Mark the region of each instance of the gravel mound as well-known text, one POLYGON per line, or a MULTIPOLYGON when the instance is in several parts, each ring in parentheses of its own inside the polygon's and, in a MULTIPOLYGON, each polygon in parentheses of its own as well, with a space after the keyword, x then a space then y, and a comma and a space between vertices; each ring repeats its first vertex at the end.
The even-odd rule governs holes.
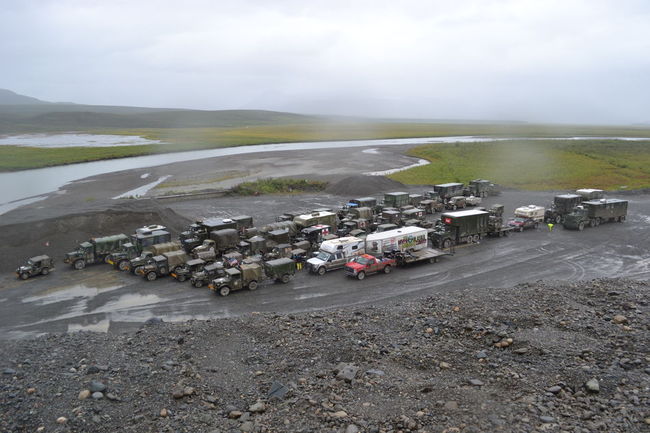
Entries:
POLYGON ((0 355, 0 432, 40 431, 129 432, 157 431, 184 432, 485 432, 569 431, 574 432, 642 432, 650 428, 650 330, 649 283, 624 280, 596 280, 578 283, 537 282, 506 289, 466 289, 399 304, 286 315, 256 314, 241 318, 170 324, 150 318, 136 334, 91 334, 50 335, 31 340, 6 341, 0 355))
POLYGON ((403 190, 406 188, 404 184, 382 176, 376 176, 356 175, 347 177, 336 182, 330 183, 326 190, 327 193, 343 196, 356 197, 394 191, 403 190))
POLYGON ((119 233, 132 234, 136 228, 151 224, 161 224, 166 226, 174 232, 182 231, 189 221, 172 210, 165 208, 160 208, 151 202, 147 209, 131 210, 128 205, 118 208, 101 211, 67 215, 62 217, 51 218, 32 222, 13 224, 0 226, 3 241, 0 245, 0 272, 12 271, 29 257, 40 254, 47 254, 54 258, 57 265, 61 266, 64 253, 71 251, 80 243, 88 240, 93 237, 100 237, 119 233))

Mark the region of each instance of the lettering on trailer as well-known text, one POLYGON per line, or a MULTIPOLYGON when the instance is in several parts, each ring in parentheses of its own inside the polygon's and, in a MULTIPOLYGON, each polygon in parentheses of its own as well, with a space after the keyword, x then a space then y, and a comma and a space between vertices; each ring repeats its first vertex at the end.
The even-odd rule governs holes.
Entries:
POLYGON ((426 235, 422 234, 423 235, 413 236, 411 235, 398 240, 398 246, 401 248, 408 248, 427 243, 426 235))
POLYGON ((443 221, 446 224, 452 224, 452 218, 448 217, 445 217, 443 221))

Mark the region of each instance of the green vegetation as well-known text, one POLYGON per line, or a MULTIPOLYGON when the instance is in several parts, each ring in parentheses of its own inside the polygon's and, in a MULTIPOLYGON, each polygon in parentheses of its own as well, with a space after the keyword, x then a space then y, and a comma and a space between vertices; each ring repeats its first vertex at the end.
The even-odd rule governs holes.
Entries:
POLYGON ((327 186, 327 182, 302 179, 276 178, 270 178, 266 179, 262 179, 252 182, 246 182, 239 184, 232 188, 231 194, 236 195, 246 195, 244 196, 265 194, 290 193, 315 192, 324 190, 327 186))
MULTIPOLYGON (((312 141, 349 140, 474 135, 508 137, 534 137, 593 136, 650 137, 650 128, 540 125, 518 124, 465 124, 376 122, 328 121, 304 117, 309 120, 299 121, 300 116, 283 113, 253 112, 230 112, 221 120, 222 124, 232 123, 239 125, 235 127, 132 128, 113 128, 75 129, 89 133, 135 135, 154 140, 162 140, 162 145, 121 146, 102 148, 81 147, 65 148, 34 148, 11 146, 0 146, 0 171, 7 171, 151 154, 272 143, 312 141), (275 122, 288 120, 295 123, 269 124, 275 122), (258 121, 257 125, 247 124, 258 121)), ((170 112, 159 112, 156 116, 171 116, 170 112)))
POLYGON ((409 184, 435 184, 449 182, 465 182, 477 178, 485 178, 507 187, 532 190, 558 190, 591 187, 609 190, 650 188, 650 141, 594 140, 585 141, 565 140, 520 140, 471 143, 430 144, 413 148, 407 153, 413 156, 426 159, 432 163, 390 175, 392 179, 409 184))

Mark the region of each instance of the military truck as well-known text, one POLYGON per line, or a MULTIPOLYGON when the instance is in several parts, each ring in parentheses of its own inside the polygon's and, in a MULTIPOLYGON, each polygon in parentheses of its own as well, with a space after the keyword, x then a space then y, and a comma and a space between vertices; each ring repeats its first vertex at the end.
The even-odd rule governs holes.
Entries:
POLYGON ((578 206, 570 213, 565 216, 564 221, 564 228, 571 229, 576 229, 582 231, 586 226, 595 227, 604 222, 610 222, 614 221, 621 222, 626 219, 628 204, 628 200, 610 199, 601 199, 582 202, 582 204, 578 206))
MULTIPOLYGON (((488 211, 489 215, 488 222, 488 228, 487 235, 499 237, 508 236, 510 232, 514 230, 515 228, 511 226, 504 223, 504 206, 500 204, 494 204, 488 211)), ((483 208, 479 208, 480 210, 484 210, 483 208)))
POLYGON ((178 250, 165 253, 151 258, 144 266, 140 267, 135 272, 150 281, 167 275, 171 272, 175 272, 187 262, 191 259, 184 250, 178 250))
POLYGON ((47 275, 54 270, 54 263, 53 259, 46 255, 40 255, 28 259, 26 263, 18 268, 17 268, 15 272, 18 278, 25 280, 36 275, 47 275))
POLYGON ((384 208, 388 207, 399 208, 406 205, 409 205, 409 193, 405 192, 391 192, 384 194, 383 205, 384 208))
POLYGON ((331 230, 331 226, 322 224, 318 224, 313 226, 307 227, 300 231, 300 236, 296 239, 308 241, 310 245, 310 248, 317 248, 323 240, 323 237, 329 234, 331 230))
POLYGON ((197 221, 189 226, 189 230, 181 232, 179 238, 184 249, 189 252, 194 248, 202 243, 206 239, 210 238, 210 232, 226 229, 237 229, 237 223, 231 219, 213 218, 206 219, 197 221))
POLYGON ((439 222, 431 233, 431 240, 434 246, 447 249, 456 244, 477 242, 488 233, 489 229, 488 224, 490 215, 489 212, 477 209, 443 213, 439 222))
POLYGON ((64 262, 71 265, 74 269, 81 270, 88 264, 101 263, 106 261, 110 255, 121 251, 124 244, 129 243, 129 237, 123 234, 115 235, 91 239, 90 241, 81 243, 75 251, 70 252, 65 254, 64 262))
POLYGON ((233 216, 235 217, 230 218, 235 224, 235 229, 239 232, 243 234, 245 230, 253 227, 253 217, 245 215, 233 216))
POLYGON ((260 264, 254 263, 249 264, 243 264, 237 267, 229 268, 224 270, 224 276, 215 279, 208 285, 209 289, 222 296, 227 296, 230 292, 247 288, 252 291, 257 289, 260 281, 264 278, 263 273, 263 268, 260 264))
POLYGON ((267 241, 264 237, 260 236, 254 236, 246 240, 249 244, 249 255, 265 254, 268 250, 267 241))
POLYGON ((300 215, 296 216, 293 221, 300 229, 316 225, 328 225, 332 227, 337 227, 337 216, 335 213, 327 211, 315 211, 308 214, 300 215))
POLYGON ((466 197, 464 196, 453 196, 448 199, 445 204, 445 208, 448 210, 452 210, 463 209, 466 207, 466 197))
POLYGON ((225 275, 224 266, 220 261, 205 265, 202 269, 193 272, 191 277, 190 282, 194 287, 199 288, 210 283, 214 279, 225 275))
POLYGON ((270 260, 263 263, 264 270, 267 278, 275 280, 277 282, 288 283, 295 274, 296 270, 296 263, 292 258, 287 257, 270 260))
POLYGON ((439 196, 442 201, 446 201, 452 197, 455 196, 463 195, 463 191, 464 185, 461 183, 446 183, 442 184, 434 185, 434 191, 438 193, 439 196))
POLYGON ((444 208, 444 204, 441 202, 437 200, 430 199, 426 199, 421 201, 419 207, 423 209, 427 214, 432 214, 436 212, 440 212, 445 209, 444 208))
POLYGON ((375 209, 377 206, 377 199, 373 197, 362 197, 360 198, 350 199, 347 204, 349 208, 356 207, 367 207, 371 209, 375 209))
POLYGON ((401 225, 402 221, 402 216, 400 210, 382 210, 379 220, 382 224, 390 224, 401 225))
POLYGON ((217 253, 215 245, 215 241, 211 239, 205 239, 202 244, 196 247, 192 250, 190 254, 193 258, 198 259, 203 259, 206 263, 215 261, 217 258, 217 253))
POLYGON ((210 239, 214 241, 214 249, 217 254, 222 254, 228 251, 237 249, 238 244, 240 240, 239 233, 235 228, 231 228, 211 231, 209 235, 210 239))
POLYGON ((552 223, 559 224, 563 222, 565 215, 569 214, 576 206, 580 204, 582 200, 582 196, 575 194, 562 194, 554 197, 553 205, 545 211, 544 223, 552 223))
POLYGON ((268 233, 280 230, 286 231, 289 238, 293 238, 297 236, 301 228, 295 222, 291 221, 282 221, 268 224, 260 228, 260 235, 268 238, 268 233))
POLYGON ((203 259, 197 258, 199 259, 191 259, 186 262, 180 266, 176 267, 176 269, 169 274, 178 281, 183 282, 190 278, 194 272, 198 272, 205 267, 206 263, 203 259))
POLYGON ((490 195, 497 195, 498 191, 496 185, 492 183, 488 180, 482 179, 475 179, 471 180, 467 186, 463 188, 463 195, 468 196, 472 195, 477 197, 484 198, 490 195))
POLYGON ((315 253, 315 257, 309 258, 306 262, 310 272, 323 276, 328 271, 342 268, 347 262, 358 255, 365 253, 364 246, 364 240, 356 237, 345 237, 341 238, 322 242, 319 251, 315 253))
POLYGON ((424 198, 423 194, 409 194, 409 204, 413 206, 419 206, 422 200, 424 200, 424 198))
POLYGON ((182 249, 180 241, 173 241, 171 242, 167 242, 150 246, 137 257, 129 261, 127 266, 118 262, 118 268, 121 270, 130 270, 134 275, 139 267, 143 266, 153 257, 165 253, 182 249))
POLYGON ((125 243, 119 252, 111 254, 107 257, 107 262, 112 265, 117 269, 124 271, 129 270, 129 261, 141 255, 145 251, 151 251, 151 247, 171 241, 171 235, 164 226, 158 225, 151 225, 136 229, 135 233, 130 236, 130 242, 125 243))

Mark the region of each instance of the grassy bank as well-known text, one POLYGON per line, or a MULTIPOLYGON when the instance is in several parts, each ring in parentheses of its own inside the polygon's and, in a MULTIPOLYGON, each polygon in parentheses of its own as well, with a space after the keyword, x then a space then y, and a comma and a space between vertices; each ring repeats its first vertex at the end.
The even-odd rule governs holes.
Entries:
POLYGON ((235 195, 242 195, 246 196, 267 194, 288 193, 316 192, 324 190, 327 186, 327 182, 302 179, 271 178, 248 182, 244 182, 233 187, 230 194, 235 195))
POLYGON ((90 133, 133 135, 166 142, 158 145, 126 146, 103 148, 76 147, 70 148, 32 148, 12 146, 0 146, 0 172, 107 159, 161 153, 269 143, 312 141, 347 140, 472 135, 494 136, 550 137, 582 135, 595 136, 650 137, 650 128, 570 126, 516 124, 512 125, 420 123, 341 122, 335 123, 329 122, 237 127, 233 128, 170 128, 106 129, 86 131, 90 133))
POLYGON ((410 169, 390 176, 394 180, 409 184, 435 184, 449 182, 465 182, 475 178, 486 178, 504 186, 532 190, 557 190, 590 187, 612 190, 650 188, 650 141, 639 142, 608 140, 575 141, 571 140, 516 140, 504 142, 437 144, 420 146, 409 150, 410 155, 429 160, 431 164, 410 169))

